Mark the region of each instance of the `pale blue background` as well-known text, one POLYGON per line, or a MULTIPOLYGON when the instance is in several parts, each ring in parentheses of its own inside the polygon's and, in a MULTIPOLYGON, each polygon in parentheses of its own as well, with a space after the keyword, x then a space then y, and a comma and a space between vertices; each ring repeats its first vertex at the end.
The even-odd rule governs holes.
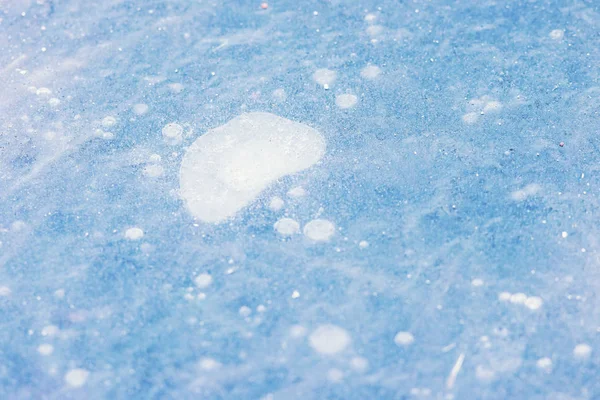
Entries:
POLYGON ((599 220, 600 4, 594 0, 433 1, 273 1, 265 12, 258 1, 150 1, 10 0, 0 5, 0 285, 10 288, 11 294, 0 298, 0 399, 269 399, 473 399, 600 399, 600 235, 599 220), (276 183, 228 225, 195 224, 177 196, 178 170, 185 147, 208 129, 222 124, 245 111, 266 111, 314 126, 325 136, 329 147, 321 165, 276 183), (287 201, 285 212, 305 224, 320 210, 341 229, 329 244, 313 245, 300 236, 281 242, 271 227, 284 212, 274 213, 263 205, 300 183, 310 195, 300 201, 287 201), (303 340, 290 340, 289 327, 300 323, 310 332, 325 322, 347 329, 353 342, 341 355, 322 357, 303 340), (470 99, 488 95, 504 104, 501 112, 482 116, 474 126, 462 122, 470 99), (198 272, 210 272, 215 279, 202 302, 183 298, 198 272), (163 142, 160 129, 173 120, 194 130, 178 147, 163 142), (544 304, 538 311, 497 300, 502 291, 542 297, 544 304), (317 86, 311 76, 318 67, 336 70, 339 78, 329 91, 317 86), (67 389, 62 377, 72 367, 91 371, 81 389, 67 389), (142 174, 149 154, 160 153, 165 174, 155 180, 142 174), (108 114, 117 118, 112 142, 94 137, 94 131, 108 114), (357 107, 342 111, 335 106, 335 95, 350 90, 360 98, 357 107), (374 43, 366 32, 366 12, 374 13, 383 30, 374 43), (368 63, 379 65, 383 74, 374 82, 361 78, 359 71, 368 63), (392 339, 400 329, 413 332, 415 344, 400 349, 392 339), (447 389, 446 380, 459 354, 466 358, 453 388, 447 389), (514 201, 510 194, 534 183, 541 189, 523 201, 514 201), (141 241, 126 241, 122 233, 132 225, 145 229, 141 241), (358 374, 348 364, 355 355, 369 360, 369 370, 358 374), (594 349, 587 360, 576 360, 572 349, 581 342, 594 349), (222 367, 207 373, 197 367, 203 357, 215 358, 222 367), (138 117, 130 110, 135 103, 148 103, 149 113, 138 117), (44 357, 35 350, 42 343, 52 343, 55 353, 44 357), (338 384, 326 380, 331 367, 345 373, 338 384), (552 358, 551 373, 535 367, 540 357, 552 358), (47 325, 57 325, 61 334, 51 338, 40 335, 47 325), (30 86, 51 88, 49 97, 30 92, 30 86), (283 87, 288 99, 278 103, 271 93, 283 87), (237 313, 241 305, 253 309, 248 321, 237 313), (477 376, 478 367, 494 373, 490 381, 477 376), (549 37, 554 29, 566 31, 562 40, 549 37), (180 94, 168 88, 173 82, 184 85, 180 94), (50 96, 60 100, 58 107, 46 104, 50 96), (357 243, 363 239, 371 245, 362 251, 357 243), (485 281, 482 287, 471 286, 474 278, 485 281))

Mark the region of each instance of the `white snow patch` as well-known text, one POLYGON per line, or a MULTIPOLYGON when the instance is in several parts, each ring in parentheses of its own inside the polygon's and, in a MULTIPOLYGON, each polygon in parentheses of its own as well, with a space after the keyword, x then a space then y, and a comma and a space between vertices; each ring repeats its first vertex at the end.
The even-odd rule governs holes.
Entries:
POLYGON ((284 202, 280 197, 276 196, 272 198, 269 204, 269 208, 273 211, 279 211, 284 206, 284 202))
POLYGON ((347 109, 353 107, 357 104, 358 100, 357 96, 352 94, 342 94, 337 96, 335 101, 337 106, 342 109, 347 109))
POLYGON ((219 223, 231 217, 255 200, 266 187, 281 177, 299 172, 312 166, 320 160, 325 152, 325 140, 319 132, 309 126, 268 113, 256 112, 241 115, 199 137, 187 150, 180 169, 180 193, 192 215, 205 222, 219 223))
POLYGON ((549 33, 549 37, 554 40, 559 40, 563 39, 565 31, 561 29, 554 29, 549 33))
POLYGON ((536 365, 538 368, 548 372, 552 369, 552 360, 548 357, 544 357, 537 360, 536 365))
POLYGON ((240 316, 244 317, 248 317, 252 312, 252 311, 249 307, 245 306, 241 306, 243 307, 240 307, 239 312, 240 316))
POLYGON ((297 198, 304 197, 306 194, 306 192, 304 188, 300 186, 298 186, 289 190, 287 193, 288 196, 293 198, 297 198))
POLYGON ((589 358, 592 352, 592 349, 590 345, 583 343, 575 346, 573 353, 574 356, 579 359, 585 359, 589 358))
POLYGON ((462 117, 463 122, 469 125, 473 125, 474 124, 478 121, 479 117, 479 114, 475 112, 471 112, 464 114, 462 117))
POLYGON ((139 103, 140 104, 135 104, 133 107, 133 112, 137 115, 143 115, 147 113, 149 109, 149 107, 147 104, 139 103))
POLYGON ((347 331, 342 328, 335 325, 328 324, 319 326, 315 331, 313 331, 309 337, 309 345, 317 352, 324 355, 332 355, 341 352, 347 348, 351 341, 350 336, 347 331))
POLYGON ((67 385, 73 388, 78 388, 83 386, 86 382, 89 376, 89 371, 84 369, 76 368, 77 369, 72 369, 67 372, 64 377, 64 380, 67 385))
POLYGON ((125 232, 125 238, 131 240, 137 240, 141 239, 144 235, 144 231, 141 228, 137 227, 131 227, 133 228, 128 228, 125 232))
POLYGON ((12 293, 10 288, 6 286, 0 286, 0 297, 7 297, 11 295, 11 293, 12 293))
POLYGON ((298 222, 293 219, 289 218, 281 218, 274 224, 274 228, 280 235, 287 236, 291 236, 298 233, 300 230, 300 226, 298 222))
POLYGON ((167 123, 162 129, 162 133, 164 140, 167 144, 173 145, 177 145, 182 141, 183 127, 176 123, 167 123))
POLYGON ((171 92, 177 94, 183 91, 185 86, 180 83, 172 83, 168 85, 168 86, 171 92))
POLYGON ((197 287, 203 289, 208 287, 212 284, 213 280, 213 279, 211 275, 206 273, 201 273, 203 274, 199 274, 194 280, 194 284, 195 283, 197 287))
POLYGON ((219 368, 221 365, 219 362, 214 359, 209 357, 205 357, 200 360, 199 365, 201 369, 207 371, 211 371, 219 368))
POLYGON ((514 304, 524 304, 527 299, 527 295, 523 293, 515 293, 517 294, 512 294, 510 297, 510 302, 514 304))
POLYGON ((106 116, 102 121, 102 126, 105 128, 109 128, 114 126, 117 122, 116 118, 112 116, 106 116))
POLYGON ((326 85, 330 86, 331 85, 336 81, 337 75, 336 71, 331 70, 327 69, 319 69, 314 72, 313 77, 313 78, 318 84, 323 86, 326 85))
POLYGON ((359 372, 363 372, 367 370, 369 366, 369 363, 367 359, 362 357, 353 357, 350 362, 350 365, 352 369, 359 372))
POLYGON ((143 174, 146 176, 153 178, 159 177, 163 175, 164 173, 164 169, 161 165, 155 164, 149 164, 151 165, 146 165, 143 170, 143 174))
POLYGON ((378 66, 372 65, 368 65, 361 70, 360 74, 363 78, 368 79, 375 79, 381 74, 381 70, 378 66))
POLYGON ((368 247, 369 247, 369 243, 367 241, 363 240, 359 242, 359 248, 364 249, 368 247))
POLYGON ((335 225, 330 221, 323 219, 314 219, 305 225, 303 231, 304 235, 310 239, 316 241, 327 241, 334 235, 335 231, 335 225))
POLYGON ((48 356, 52 354, 54 350, 54 349, 53 345, 49 344, 40 344, 37 349, 38 353, 44 356, 48 356))
POLYGON ((396 334, 394 338, 394 342, 399 346, 407 346, 413 343, 414 341, 414 336, 409 332, 403 331, 401 331, 396 334))
POLYGON ((300 325, 293 325, 290 329, 290 336, 292 336, 294 338, 300 338, 305 336, 307 332, 306 328, 300 325))
POLYGON ((370 26, 366 28, 366 33, 370 36, 376 36, 382 33, 384 29, 384 27, 380 25, 370 25, 370 26))
POLYGON ((532 310, 536 310, 540 308, 543 304, 543 300, 539 297, 535 296, 531 296, 526 299, 524 303, 526 307, 532 310))
POLYGON ((539 193, 541 189, 541 185, 533 183, 527 185, 521 189, 512 192, 510 196, 514 201, 523 201, 530 197, 534 196, 539 193))
POLYGON ((344 377, 344 375, 342 371, 336 368, 333 368, 329 370, 327 374, 327 378, 330 382, 334 383, 338 383, 342 381, 344 377))

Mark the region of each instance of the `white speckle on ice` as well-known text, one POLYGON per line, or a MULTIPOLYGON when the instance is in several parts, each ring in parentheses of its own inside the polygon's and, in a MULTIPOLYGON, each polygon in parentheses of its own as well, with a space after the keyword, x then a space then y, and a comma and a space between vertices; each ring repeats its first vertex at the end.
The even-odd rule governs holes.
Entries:
POLYGON ((194 280, 195 285, 199 288, 203 289, 206 288, 212 284, 213 280, 212 276, 206 273, 201 273, 203 274, 198 275, 194 280))
POLYGON ((300 325, 293 325, 290 329, 290 336, 294 338, 300 338, 305 336, 307 332, 306 328, 300 325))
POLYGON ((335 101, 337 106, 342 109, 347 109, 353 107, 357 104, 358 100, 357 96, 352 94, 342 94, 337 96, 335 101))
POLYGON ((564 30, 560 29, 553 29, 549 34, 550 38, 554 40, 559 40, 563 39, 564 35, 564 30))
POLYGON ((225 124, 210 131, 196 140, 187 150, 180 169, 180 193, 192 215, 205 222, 219 223, 234 215, 257 198, 268 185, 284 176, 299 172, 312 166, 321 159, 325 151, 325 141, 319 132, 309 126, 267 113, 255 112, 241 115, 225 124))
POLYGON ((327 378, 330 382, 334 383, 338 383, 342 381, 344 377, 344 375, 342 371, 336 368, 333 368, 329 370, 327 374, 327 378))
POLYGON ((135 104, 133 107, 133 112, 137 115, 143 115, 147 113, 149 109, 148 105, 141 103, 139 104, 135 104))
POLYGON ((372 23, 376 21, 377 17, 375 14, 371 13, 368 13, 364 18, 364 20, 368 23, 372 23))
POLYGON ((483 112, 486 113, 498 112, 499 111, 502 109, 502 105, 500 102, 496 101, 490 101, 488 102, 487 102, 483 109, 483 112))
POLYGON ((69 386, 74 388, 78 388, 83 386, 86 382, 90 373, 86 369, 75 368, 77 369, 72 369, 67 372, 64 377, 65 383, 69 386))
POLYGON ((52 91, 49 88, 43 87, 40 88, 36 90, 36 95, 41 96, 47 96, 51 95, 52 91))
POLYGON ((306 194, 306 192, 304 188, 300 186, 298 186, 289 190, 287 193, 288 196, 293 198, 297 198, 304 197, 306 194))
POLYGON ((171 92, 178 94, 179 93, 183 91, 184 87, 181 83, 172 83, 168 85, 168 86, 171 92))
POLYGON ((64 298, 65 294, 65 290, 63 289, 59 289, 55 291, 54 294, 55 297, 60 299, 64 298))
POLYGON ((131 240, 137 240, 141 239, 144 235, 144 231, 141 229, 137 227, 131 227, 133 228, 128 228, 125 232, 125 238, 131 240))
POLYGON ((116 123, 117 121, 115 117, 111 116, 106 116, 102 121, 102 125, 104 128, 108 128, 112 127, 117 124, 116 123))
POLYGON ((199 365, 201 369, 207 371, 211 371, 219 368, 221 364, 213 358, 205 357, 200 360, 199 365))
POLYGON ((498 299, 501 301, 510 301, 511 297, 511 293, 509 292, 502 292, 498 295, 498 299))
POLYGON ((484 283, 485 282, 481 279, 475 278, 477 279, 473 279, 471 283, 473 285, 471 286, 478 287, 483 286, 484 283))
POLYGON ((280 102, 285 100, 287 97, 287 95, 284 89, 282 88, 278 88, 273 91, 272 96, 275 100, 280 102))
POLYGON ((363 78, 368 79, 375 79, 379 76, 381 72, 380 68, 374 65, 368 65, 361 70, 360 74, 363 78))
POLYGON ((367 359, 362 357, 353 357, 350 362, 350 365, 352 369, 359 372, 363 372, 367 370, 369 365, 369 363, 367 359))
POLYGON ((49 336, 51 337, 56 335, 59 333, 59 329, 57 326, 53 325, 46 325, 41 331, 41 335, 44 336, 49 336))
POLYGON ((161 165, 153 164, 149 164, 151 165, 146 165, 143 170, 144 175, 153 178, 161 176, 164 174, 164 169, 161 165))
POLYGON ((162 134, 164 139, 167 144, 174 145, 178 144, 182 141, 183 127, 176 123, 167 123, 162 129, 162 134))
POLYGON ((316 241, 327 241, 334 235, 335 231, 335 225, 331 222, 327 220, 323 219, 314 219, 305 225, 303 231, 304 235, 310 239, 316 241))
POLYGON ((332 355, 341 352, 347 348, 351 341, 350 336, 344 328, 329 324, 319 326, 315 331, 313 331, 309 337, 309 345, 317 352, 324 355, 332 355))
POLYGON ((534 196, 541 190, 541 186, 538 184, 533 183, 535 184, 529 184, 527 185, 523 188, 512 192, 510 196, 514 201, 523 201, 532 196, 534 196))
POLYGON ((53 107, 59 106, 58 105, 62 102, 57 98, 51 98, 48 100, 48 104, 53 107))
POLYGON ((524 304, 527 299, 527 295, 523 293, 515 293, 517 294, 512 294, 510 297, 510 302, 514 304, 524 304))
POLYGON ((290 218, 280 218, 274 225, 274 229, 280 234, 284 236, 290 236, 296 234, 300 231, 300 226, 298 222, 290 218))
POLYGON ((399 346, 406 346, 412 344, 414 341, 414 336, 409 332, 401 331, 396 334, 394 338, 394 342, 399 346))
POLYGON ((248 317, 252 312, 252 311, 249 307, 245 306, 241 306, 239 310, 239 314, 243 317, 248 317))
POLYGON ((319 69, 314 72, 313 77, 313 78, 318 84, 323 86, 326 85, 330 86, 331 85, 335 82, 337 75, 336 71, 331 70, 327 69, 319 69))
POLYGON ((256 310, 260 313, 264 313, 266 311, 266 307, 265 306, 261 304, 262 305, 257 306, 256 310))
POLYGON ((543 300, 539 297, 535 296, 531 296, 533 297, 529 297, 524 301, 525 306, 532 310, 536 310, 540 308, 543 304, 543 300))
POLYGON ((382 33, 384 29, 383 26, 379 25, 370 25, 370 26, 366 28, 366 33, 370 36, 376 36, 382 33))
POLYGON ((563 231, 561 235, 563 237, 561 238, 566 238, 568 237, 568 233, 564 231, 563 231))
POLYGON ((299 291, 295 290, 294 290, 291 297, 294 299, 299 298, 300 296, 300 295, 299 291))
POLYGON ((0 286, 0 296, 3 297, 7 297, 11 295, 11 290, 9 287, 5 286, 0 286))
POLYGON ((276 196, 272 198, 269 204, 269 208, 273 211, 279 211, 284 206, 284 202, 280 197, 276 196))
POLYGON ((475 112, 471 112, 464 114, 462 117, 463 122, 469 125, 475 124, 478 120, 479 118, 479 114, 475 112))
POLYGON ((369 243, 367 241, 363 240, 359 242, 359 248, 364 249, 368 247, 369 247, 369 243))
POLYGON ((573 354, 576 358, 581 359, 585 359, 589 358, 592 352, 592 347, 587 344, 579 344, 577 345, 576 345, 573 351, 573 354))
POLYGON ((538 368, 546 371, 550 371, 552 368, 552 360, 548 357, 544 357, 537 360, 536 365, 538 368))
POLYGON ((495 377, 495 371, 491 369, 482 365, 478 365, 476 368, 475 374, 477 379, 483 382, 488 382, 492 381, 495 377))
POLYGON ((40 344, 37 349, 38 353, 44 356, 48 356, 52 354, 54 350, 54 347, 50 344, 40 344))

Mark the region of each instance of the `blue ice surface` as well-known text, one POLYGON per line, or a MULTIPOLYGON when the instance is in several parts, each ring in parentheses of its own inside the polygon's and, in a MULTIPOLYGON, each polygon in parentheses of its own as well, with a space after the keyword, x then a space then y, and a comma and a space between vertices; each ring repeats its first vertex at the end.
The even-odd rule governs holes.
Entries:
POLYGON ((600 399, 600 152, 600 3, 595 0, 363 0, 272 0, 265 11, 259 1, 9 0, 0 5, 0 399, 600 399), (328 142, 322 163, 276 182, 228 223, 217 225, 194 221, 177 194, 179 166, 185 150, 199 135, 247 111, 267 111, 317 128, 328 142), (340 229, 328 243, 315 244, 300 234, 284 240, 273 231, 273 223, 286 214, 304 225, 320 210, 340 229), (309 335, 326 323, 346 330, 352 342, 341 352, 325 356, 310 346, 309 335), (165 144, 160 129, 174 121, 187 130, 181 145, 165 144), (321 67, 338 72, 329 91, 314 82, 313 73, 321 67), (347 92, 358 95, 358 105, 345 111, 335 105, 335 95, 347 92), (164 174, 154 178, 143 173, 152 154, 160 154, 164 174), (542 298, 540 309, 531 309, 503 292, 542 298), (359 71, 370 63, 382 69, 378 79, 364 79, 359 71), (209 272, 214 281, 206 290, 195 287, 194 276, 209 272), (134 225, 145 230, 142 240, 127 240, 123 232, 134 225), (275 194, 287 201, 283 211, 273 212, 266 206, 275 194), (415 342, 398 346, 393 339, 398 331, 411 332, 415 342), (309 195, 292 201, 285 192, 301 184, 309 195), (74 384, 67 377, 73 369, 85 370, 87 378, 74 384), (306 329, 306 337, 294 337, 289 333, 298 324, 306 329), (147 103, 148 113, 136 116, 131 107, 147 103), (480 114, 490 101, 498 101, 503 107, 480 114), (107 115, 117 118, 110 130, 100 124, 107 115), (277 88, 286 91, 285 101, 271 95, 277 88), (54 346, 50 355, 37 351, 42 344, 54 346), (98 138, 97 130, 110 131, 115 138, 98 138), (359 356, 367 368, 352 368, 359 356))

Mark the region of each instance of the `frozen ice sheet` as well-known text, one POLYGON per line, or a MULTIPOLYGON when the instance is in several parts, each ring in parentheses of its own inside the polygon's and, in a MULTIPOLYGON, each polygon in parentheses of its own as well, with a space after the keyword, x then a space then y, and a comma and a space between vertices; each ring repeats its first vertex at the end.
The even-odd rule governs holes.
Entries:
MULTIPOLYGON (((223 1, 11 0, 0 2, 0 346, 0 399, 501 399, 600 399, 599 147, 600 77, 600 3, 592 0, 371 1, 331 0, 223 1), (307 147, 312 162, 299 169, 279 158, 268 138, 248 152, 236 145, 227 153, 229 190, 248 184, 252 194, 222 214, 228 195, 215 203, 206 217, 221 221, 218 225, 193 217, 180 186, 180 171, 192 148, 238 116, 269 113, 318 131, 327 147, 307 147)), ((193 172, 205 183, 217 177, 214 163, 193 172)), ((265 132, 259 128, 244 131, 251 141, 265 132)), ((210 185, 195 198, 213 198, 210 185)))

